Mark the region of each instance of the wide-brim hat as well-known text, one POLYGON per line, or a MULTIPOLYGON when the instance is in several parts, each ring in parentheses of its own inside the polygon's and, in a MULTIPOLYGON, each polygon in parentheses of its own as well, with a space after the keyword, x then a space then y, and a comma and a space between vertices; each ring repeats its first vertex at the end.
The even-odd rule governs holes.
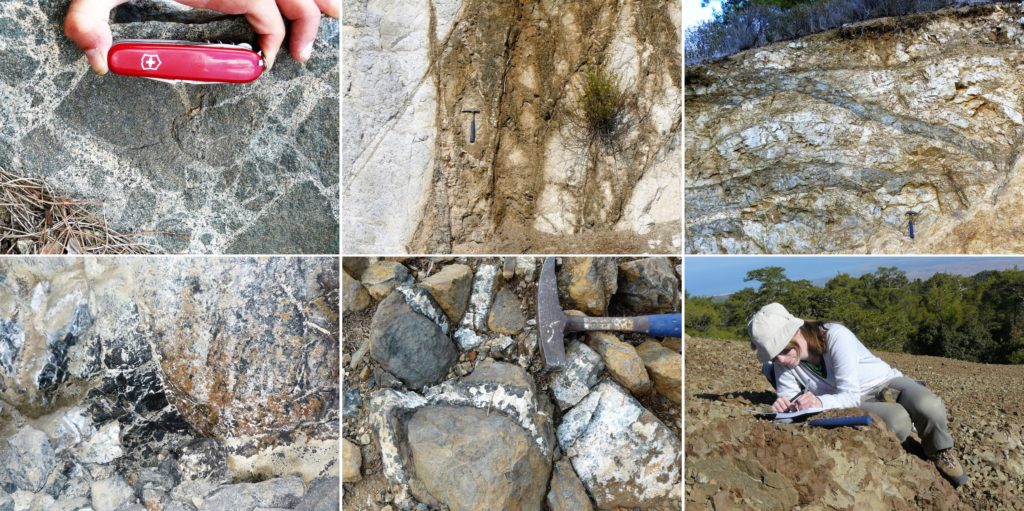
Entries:
POLYGON ((748 324, 748 331, 751 341, 751 346, 756 350, 758 359, 762 364, 774 358, 782 352, 799 329, 804 324, 804 320, 796 317, 789 313, 780 303, 772 303, 762 307, 759 311, 754 314, 748 324))

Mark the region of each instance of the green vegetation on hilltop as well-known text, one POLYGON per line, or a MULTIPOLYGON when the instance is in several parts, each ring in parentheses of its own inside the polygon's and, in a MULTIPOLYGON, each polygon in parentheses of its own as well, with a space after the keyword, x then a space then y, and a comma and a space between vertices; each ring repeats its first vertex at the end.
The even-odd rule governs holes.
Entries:
MULTIPOLYGON (((685 57, 687 66, 725 57, 747 49, 796 38, 815 33, 838 28, 846 24, 861 22, 877 18, 899 16, 928 12, 948 7, 956 7, 1000 2, 1000 0, 721 0, 721 11, 715 19, 688 30, 686 34, 685 57)), ((704 5, 708 4, 710 0, 703 0, 704 5)))
POLYGON ((884 267, 856 278, 842 273, 819 288, 806 280, 789 280, 781 267, 768 267, 748 272, 745 280, 761 282, 760 289, 746 288, 722 300, 686 295, 685 324, 687 335, 728 339, 747 339, 746 324, 753 313, 767 303, 780 302, 797 317, 839 322, 850 328, 870 349, 938 356, 985 363, 1024 364, 1024 270, 987 271, 968 277, 938 273, 926 280, 910 280, 902 270, 884 267))

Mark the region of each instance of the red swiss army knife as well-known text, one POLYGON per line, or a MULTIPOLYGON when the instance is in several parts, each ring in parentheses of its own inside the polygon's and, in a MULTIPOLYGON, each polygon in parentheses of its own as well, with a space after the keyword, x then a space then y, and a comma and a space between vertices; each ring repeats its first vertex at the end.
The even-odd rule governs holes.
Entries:
POLYGON ((247 44, 201 43, 155 40, 116 40, 108 53, 108 65, 111 72, 118 74, 175 82, 200 83, 247 83, 259 78, 265 67, 265 61, 260 53, 255 51, 247 44))

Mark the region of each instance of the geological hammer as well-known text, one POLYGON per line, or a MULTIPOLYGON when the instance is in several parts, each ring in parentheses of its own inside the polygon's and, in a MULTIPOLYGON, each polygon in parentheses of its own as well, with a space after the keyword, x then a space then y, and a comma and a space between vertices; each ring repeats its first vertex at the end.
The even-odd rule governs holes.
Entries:
POLYGON ((475 118, 476 114, 480 113, 480 109, 463 109, 462 112, 465 113, 471 113, 472 115, 470 127, 470 143, 475 143, 476 135, 476 131, 475 118))
POLYGON ((544 260, 538 283, 537 306, 537 320, 539 340, 546 367, 551 368, 562 368, 568 364, 565 357, 564 332, 599 331, 613 331, 640 332, 659 337, 681 337, 681 329, 682 317, 681 313, 673 313, 628 317, 604 317, 566 316, 559 303, 554 257, 549 257, 544 260))

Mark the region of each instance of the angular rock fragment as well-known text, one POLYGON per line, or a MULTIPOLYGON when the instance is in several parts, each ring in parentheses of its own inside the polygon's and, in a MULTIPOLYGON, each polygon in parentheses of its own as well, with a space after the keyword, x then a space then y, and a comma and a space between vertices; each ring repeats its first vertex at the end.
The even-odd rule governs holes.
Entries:
POLYGON ((605 365, 600 356, 587 345, 574 341, 566 350, 567 366, 555 374, 551 380, 550 387, 556 403, 561 410, 565 410, 574 406, 588 394, 593 386, 597 384, 605 365))
POLYGON ((454 324, 459 322, 466 310, 470 294, 473 276, 473 271, 469 266, 462 264, 448 264, 437 273, 422 280, 419 285, 428 291, 444 311, 450 321, 454 324))
POLYGON ((554 464, 550 484, 550 488, 546 500, 550 511, 591 511, 593 506, 584 486, 567 459, 563 458, 554 464))
POLYGON ((619 264, 618 290, 613 298, 613 302, 626 310, 636 314, 645 314, 669 312, 676 312, 680 310, 680 282, 670 261, 666 258, 645 258, 619 264))
POLYGON ((506 288, 504 288, 495 296, 488 319, 488 327, 494 333, 513 335, 517 334, 525 327, 526 319, 521 310, 521 303, 518 297, 506 288))
POLYGON ((435 322, 412 309, 401 292, 394 292, 378 305, 371 324, 371 356, 394 376, 410 387, 419 388, 439 382, 458 358, 457 348, 435 322))
POLYGON ((342 482, 355 482, 361 480, 361 465, 362 461, 360 448, 358 446, 346 439, 342 439, 342 446, 343 444, 342 455, 343 466, 342 475, 342 482))
POLYGON ((280 477, 257 483, 242 483, 223 486, 205 499, 203 508, 211 510, 227 509, 243 511, 252 511, 258 508, 282 508, 291 509, 298 505, 305 492, 305 486, 299 477, 280 477))
POLYGON ((635 349, 643 361, 658 393, 664 396, 677 404, 682 404, 682 358, 680 354, 671 350, 654 340, 647 340, 635 349))
POLYGON ((115 476, 109 478, 93 481, 91 491, 92 506, 95 511, 116 511, 124 505, 135 502, 135 495, 133 490, 123 478, 119 476, 115 476))
POLYGON ((608 509, 617 506, 631 508, 650 508, 668 502, 677 502, 681 497, 681 448, 678 437, 618 384, 607 381, 598 385, 586 398, 564 415, 557 431, 559 445, 574 467, 576 472, 599 508, 608 509))
POLYGON ((371 299, 370 295, 361 283, 354 278, 350 277, 347 272, 342 272, 342 306, 343 312, 355 312, 363 310, 370 305, 371 299))
POLYGON ((57 465, 57 461, 49 440, 45 433, 30 426, 24 426, 15 434, 0 442, 0 476, 6 472, 6 477, 0 478, 12 484, 15 489, 33 492, 37 492, 42 488, 50 474, 57 465))
POLYGON ((478 333, 485 330, 492 299, 497 282, 498 266, 491 264, 482 264, 478 267, 475 277, 468 307, 457 330, 453 336, 463 350, 469 350, 477 346, 486 339, 478 333))
POLYGON ((651 382, 643 361, 633 346, 620 340, 615 334, 608 332, 588 332, 586 336, 588 345, 601 356, 608 371, 614 379, 627 388, 635 395, 642 395, 651 389, 651 382))
POLYGON ((407 269, 400 263, 393 261, 379 261, 370 265, 364 272, 361 278, 362 284, 370 295, 375 300, 381 300, 397 287, 410 281, 412 277, 407 269))
POLYGON ((606 315, 609 301, 617 289, 617 270, 615 258, 600 258, 586 257, 584 258, 565 258, 559 276, 559 286, 565 290, 564 294, 567 298, 566 306, 573 306, 588 315, 606 315))

